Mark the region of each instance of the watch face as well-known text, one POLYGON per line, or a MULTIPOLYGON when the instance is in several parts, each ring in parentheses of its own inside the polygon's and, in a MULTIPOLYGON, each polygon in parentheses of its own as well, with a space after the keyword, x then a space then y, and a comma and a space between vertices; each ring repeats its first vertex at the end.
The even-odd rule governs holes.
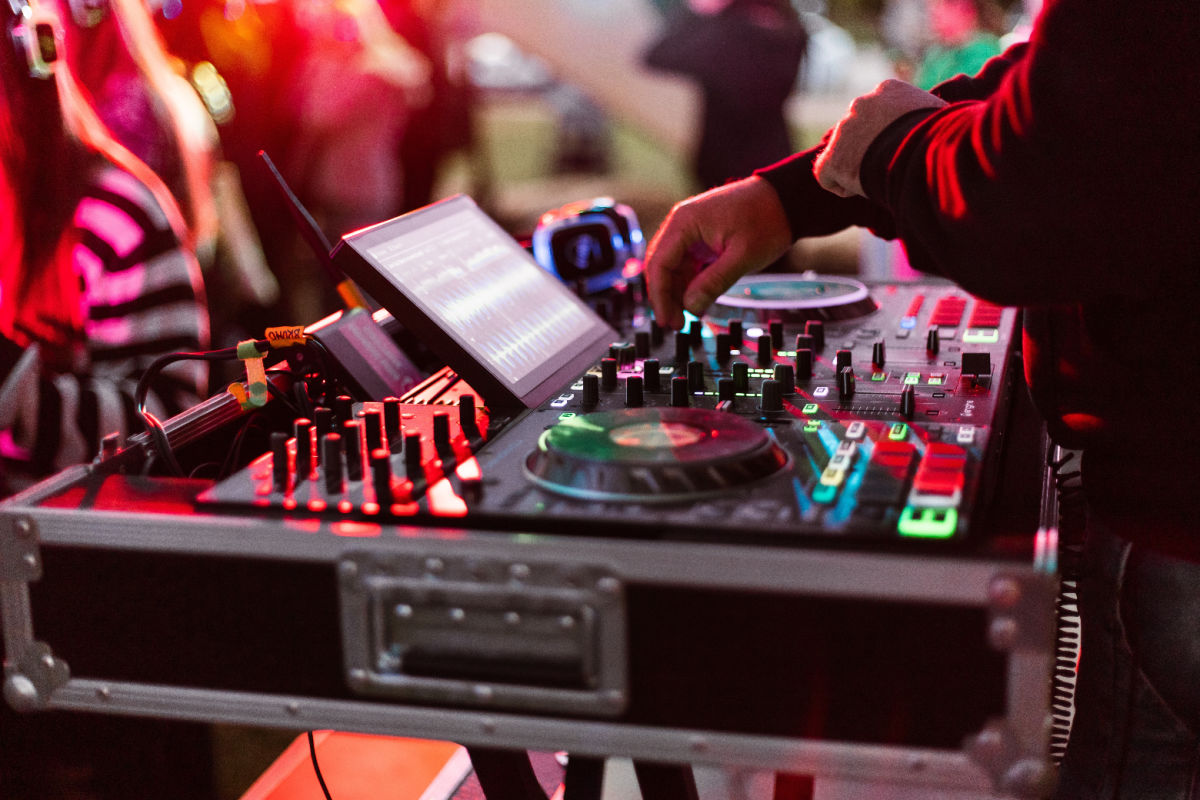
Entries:
POLYGON ((569 280, 584 278, 611 270, 615 265, 615 255, 611 232, 607 226, 597 223, 587 223, 569 227, 555 233, 551 245, 556 269, 562 279, 569 280))

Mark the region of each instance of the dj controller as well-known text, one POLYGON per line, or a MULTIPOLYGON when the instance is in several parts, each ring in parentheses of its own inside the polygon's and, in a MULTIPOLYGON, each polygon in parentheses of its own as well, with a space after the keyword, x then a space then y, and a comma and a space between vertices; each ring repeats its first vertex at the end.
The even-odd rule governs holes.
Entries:
POLYGON ((998 787, 1032 798, 1043 787, 1055 594, 1053 504, 1041 432, 1022 392, 1017 309, 997 307, 938 279, 866 283, 848 276, 775 272, 743 278, 681 332, 655 326, 640 277, 623 275, 604 291, 572 292, 467 200, 454 200, 344 237, 333 260, 383 308, 308 331, 312 341, 278 357, 309 369, 331 359, 350 379, 270 367, 271 400, 257 413, 222 394, 162 424, 189 476, 154 474, 163 444, 147 436, 0 503, 8 700, 17 705, 289 727, 318 727, 678 763, 702 761, 971 789, 998 787), (384 374, 380 331, 394 349, 415 338, 434 354, 436 366, 416 377, 384 374), (231 468, 211 478, 202 465, 223 462, 231 468))
POLYGON ((693 319, 685 331, 663 331, 630 303, 608 313, 622 335, 588 369, 536 408, 511 417, 491 413, 475 394, 459 386, 455 406, 386 400, 362 403, 342 401, 296 422, 291 436, 275 433, 271 451, 198 497, 201 504, 234 511, 318 516, 337 520, 437 524, 439 516, 461 518, 455 523, 509 530, 705 539, 768 540, 800 536, 846 541, 958 540, 968 536, 972 519, 986 505, 988 477, 1001 446, 1010 388, 1015 310, 993 306, 945 282, 893 283, 868 287, 852 278, 808 275, 764 275, 743 279, 702 319, 693 319))

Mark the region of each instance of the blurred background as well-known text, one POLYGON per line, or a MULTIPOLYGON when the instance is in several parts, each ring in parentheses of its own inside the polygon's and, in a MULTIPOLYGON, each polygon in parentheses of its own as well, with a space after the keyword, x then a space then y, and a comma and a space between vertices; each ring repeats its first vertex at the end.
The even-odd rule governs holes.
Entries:
MULTIPOLYGON (((739 148, 742 164, 763 165, 817 142, 853 98, 891 75, 912 79, 927 57, 970 47, 980 62, 1021 31, 1032 9, 1016 0, 614 0, 164 0, 153 14, 168 49, 204 99, 219 131, 221 161, 239 179, 252 230, 225 233, 233 253, 256 248, 282 291, 259 293, 243 314, 231 313, 227 340, 236 340, 241 315, 257 320, 265 298, 271 315, 307 323, 336 308, 257 154, 266 150, 329 239, 458 192, 468 193, 515 236, 527 237, 542 213, 567 203, 605 195, 632 206, 649 236, 675 202, 716 182, 705 172, 736 179, 737 164, 705 164, 739 148), (781 125, 789 147, 753 144, 781 125), (948 26, 936 21, 956 13, 963 19, 948 26), (720 118, 743 126, 717 131, 720 118)), ((902 269, 892 248, 850 231, 826 241, 803 242, 791 259, 797 268, 881 277, 902 269)), ((974 71, 969 58, 948 62, 955 71, 974 71)))

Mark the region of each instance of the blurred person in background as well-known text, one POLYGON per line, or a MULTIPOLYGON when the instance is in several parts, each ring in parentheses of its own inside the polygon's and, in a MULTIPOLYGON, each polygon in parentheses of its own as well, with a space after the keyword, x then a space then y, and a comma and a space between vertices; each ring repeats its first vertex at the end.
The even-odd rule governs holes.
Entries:
POLYGON ((712 188, 749 175, 759 166, 784 158, 794 150, 784 106, 795 87, 809 37, 790 0, 687 0, 686 6, 671 11, 661 35, 643 56, 647 66, 693 78, 701 89, 703 105, 699 140, 693 159, 694 175, 702 188, 712 188))
MULTIPOLYGON (((274 123, 290 134, 282 152, 272 155, 282 174, 329 241, 336 242, 343 234, 393 217, 402 200, 403 176, 397 144, 403 137, 413 109, 425 107, 432 99, 430 62, 394 31, 376 0, 315 0, 295 5, 296 45, 302 50, 284 87, 285 105, 274 123)), ((281 280, 286 281, 289 311, 297 325, 313 322, 340 308, 340 301, 311 250, 294 227, 281 233, 284 238, 281 280)), ((277 214, 283 214, 282 200, 273 204, 277 214)))
MULTIPOLYGON (((160 354, 208 345, 209 331, 202 276, 191 244, 194 238, 169 188, 151 169, 113 138, 87 101, 63 59, 48 64, 46 77, 33 77, 13 47, 3 52, 2 160, 5 202, 0 205, 3 262, 0 266, 0 375, 4 389, 0 401, 6 476, 11 480, 19 473, 40 476, 95 456, 101 436, 116 431, 127 433, 140 428, 132 412, 131 392, 143 368, 160 354)), ((150 406, 160 416, 194 404, 206 387, 205 369, 194 362, 167 371, 150 406)), ((58 26, 57 6, 42 2, 36 7, 58 26)))
MULTIPOLYGON (((11 492, 40 477, 95 456, 101 436, 114 432, 125 434, 140 429, 132 394, 142 371, 157 355, 207 346, 208 324, 202 279, 184 217, 164 182, 111 136, 87 102, 63 58, 62 11, 52 4, 18 1, 1 5, 8 39, 0 55, 0 492, 11 492)), ((171 797, 204 798, 211 759, 203 748, 205 732, 194 727, 63 713, 18 715, 5 704, 0 711, 0 795, 6 799, 151 797, 172 786, 171 797), (183 760, 173 758, 176 746, 190 752, 183 760)), ((160 419, 196 403, 205 390, 206 373, 202 363, 190 362, 168 368, 154 384, 146 407, 160 419)))
POLYGON ((912 81, 918 87, 927 90, 944 81, 961 74, 972 75, 979 71, 988 59, 1000 54, 1001 46, 999 35, 1003 32, 1003 10, 991 0, 928 0, 927 5, 929 31, 933 39, 923 53, 912 81))
POLYGON ((473 113, 476 97, 467 72, 465 44, 474 27, 461 0, 385 0, 381 4, 387 18, 398 35, 425 58, 429 66, 428 101, 423 104, 411 104, 399 141, 399 155, 401 174, 400 201, 396 214, 419 208, 438 198, 434 196, 437 181, 448 157, 459 151, 471 151, 476 141, 473 113))
POLYGON ((118 140, 163 179, 181 206, 191 241, 210 289, 223 297, 213 321, 214 338, 229 345, 263 327, 263 311, 277 300, 279 286, 269 270, 248 211, 237 168, 223 158, 218 130, 210 111, 184 73, 185 64, 168 52, 144 0, 76 0, 70 4, 70 21, 65 27, 67 59, 101 119, 118 140))

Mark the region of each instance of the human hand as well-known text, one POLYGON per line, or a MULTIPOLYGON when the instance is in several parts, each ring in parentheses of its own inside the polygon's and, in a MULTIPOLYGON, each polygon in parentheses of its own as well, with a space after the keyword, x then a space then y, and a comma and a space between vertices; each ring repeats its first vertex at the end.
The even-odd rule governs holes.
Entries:
POLYGON ((776 192, 763 178, 751 177, 709 191, 676 204, 648 245, 645 267, 650 302, 659 324, 675 329, 683 328, 685 308, 693 314, 701 314, 741 276, 764 267, 782 255, 791 244, 790 227, 776 192))
POLYGON ((908 112, 924 108, 936 108, 946 105, 945 101, 912 85, 898 80, 890 79, 881 83, 871 92, 854 99, 845 116, 837 123, 825 148, 814 164, 814 173, 820 186, 841 197, 863 195, 860 174, 861 165, 868 149, 877 136, 894 121, 908 112))

